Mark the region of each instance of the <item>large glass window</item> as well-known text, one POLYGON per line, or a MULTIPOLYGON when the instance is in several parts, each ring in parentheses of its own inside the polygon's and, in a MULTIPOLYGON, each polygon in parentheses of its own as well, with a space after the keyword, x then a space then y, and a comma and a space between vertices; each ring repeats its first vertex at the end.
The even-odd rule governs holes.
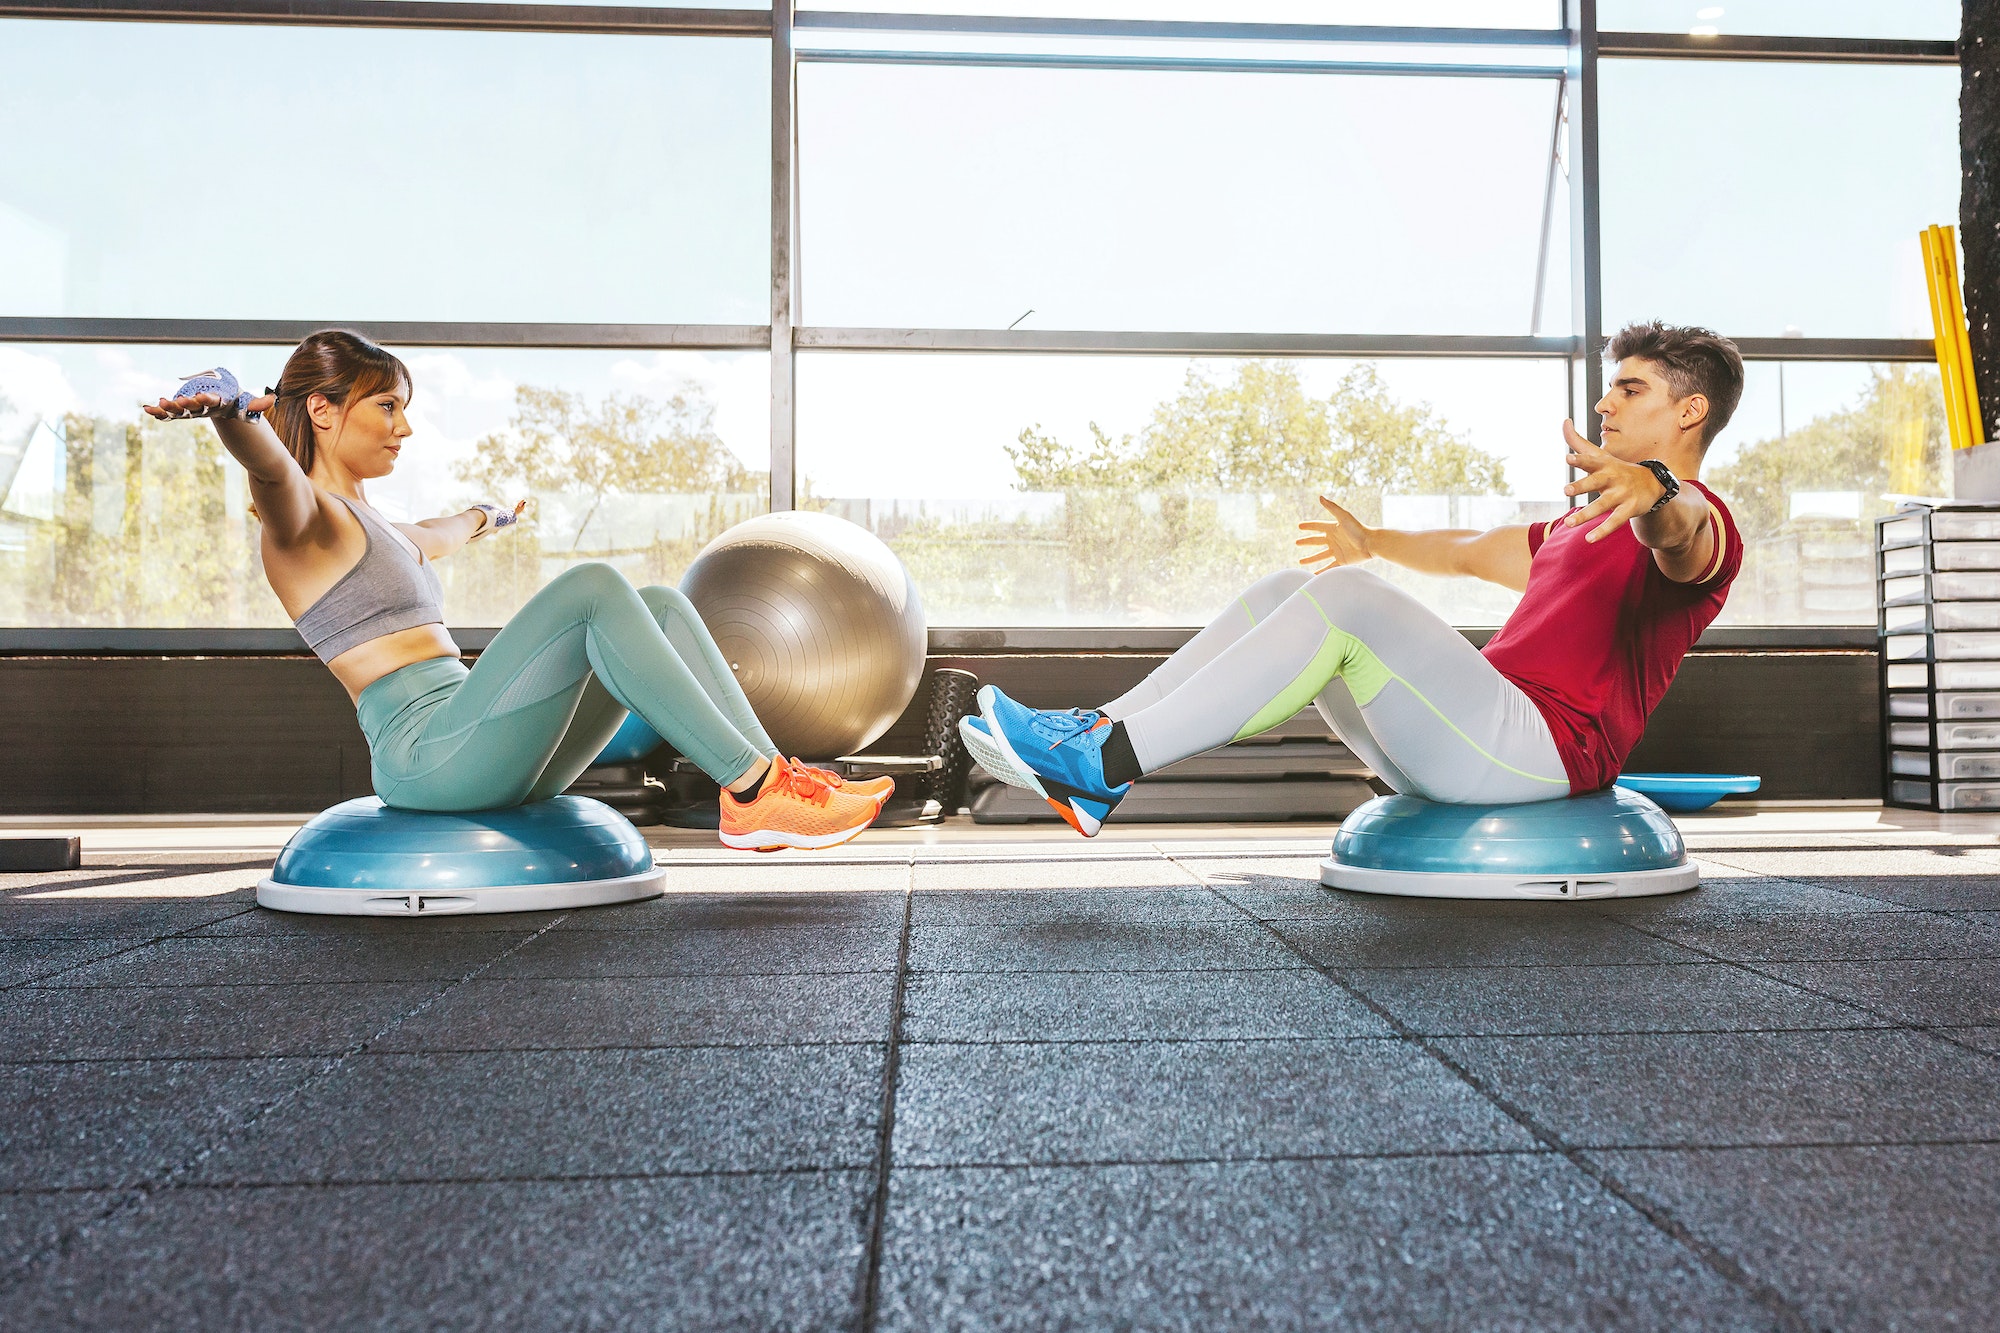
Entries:
POLYGON ((769 44, 765 40, 0 20, 9 73, 0 90, 0 315, 761 324, 768 320, 769 44))
MULTIPOLYGON (((1535 311, 1557 97, 1555 80, 810 64, 800 68, 802 317, 813 324, 906 327, 1383 333, 1529 333, 1535 311)), ((1567 202, 1553 202, 1552 268, 1567 263, 1567 202)), ((1551 308, 1543 331, 1567 327, 1567 309, 1551 308)))
POLYGON ((1745 539, 1745 564, 1721 618, 1723 624, 1871 624, 1875 618, 1873 522, 1905 497, 1951 496, 1951 468, 1937 368, 1926 363, 1752 362, 1747 366, 1745 395, 1730 425, 1712 445, 1702 476, 1728 503, 1745 539))
MULTIPOLYGON (((801 506, 833 511, 877 531, 910 565, 934 624, 1188 625, 1203 622, 1251 579, 1297 562, 1296 523, 1321 514, 1315 497, 1330 493, 1366 524, 1479 527, 1551 517, 1562 510, 1564 368, 1561 362, 947 355, 821 353, 799 359, 801 506)), ((1462 624, 1499 624, 1517 598, 1497 586, 1383 570, 1462 624)))
MULTIPOLYGON (((1295 525, 1329 491, 1370 524, 1479 527, 1546 516, 1564 503, 1560 419, 1568 411, 1575 266, 1597 254, 1604 328, 1654 317, 1747 338, 1803 334, 1811 360, 1751 363, 1743 406, 1707 462, 1750 542, 1726 624, 1867 623, 1867 524, 1898 496, 1950 489, 1934 368, 1840 357, 1912 356, 1932 332, 1917 232, 1958 215, 1958 74, 1935 47, 1856 48, 1816 39, 1951 40, 1959 29, 1952 0, 1600 0, 1603 31, 1691 35, 1657 56, 1600 61, 1595 181, 1577 173, 1561 97, 1569 54, 1556 0, 800 0, 793 134, 774 134, 769 0, 667 20, 707 34, 622 32, 616 9, 522 5, 520 23, 599 32, 382 27, 197 24, 137 2, 136 21, 0 19, 11 73, 0 100, 0 625, 281 625, 261 575, 242 476, 205 426, 152 424, 135 407, 196 367, 222 362, 261 386, 285 356, 266 320, 402 324, 401 337, 485 343, 485 350, 401 346, 417 377, 413 448, 369 498, 405 520, 486 498, 533 497, 533 525, 447 563, 452 623, 499 624, 545 579, 578 559, 607 558, 641 581, 672 580, 709 535, 783 496, 863 522, 904 555, 938 625, 1193 625, 1251 577, 1293 561, 1295 525), (760 347, 775 316, 798 328, 794 375, 761 351, 651 352, 636 343, 760 347), (1709 59, 1699 38, 1786 36, 1754 61, 1709 59), (795 254, 772 228, 772 182, 790 166, 795 254), (1571 197, 1595 189, 1599 236, 1571 237, 1571 197), (790 440, 791 477, 771 478, 772 439, 790 440), (785 310, 770 283, 790 263, 796 298, 785 310)), ((1459 624, 1496 624, 1515 602, 1503 589, 1389 572, 1459 624)))
MULTIPOLYGON (((411 437, 394 474, 366 484, 368 500, 398 522, 457 512, 474 501, 532 499, 528 522, 502 539, 476 543, 440 565, 452 625, 500 625, 545 581, 581 560, 609 560, 637 583, 674 582, 701 546, 725 527, 768 508, 768 356, 761 354, 396 348, 412 371, 411 437)), ((0 624, 70 626, 279 626, 288 620, 264 581, 245 477, 206 422, 152 422, 136 406, 167 391, 196 366, 227 363, 252 385, 275 380, 288 348, 0 345, 0 624)))
POLYGON ((1796 330, 1813 337, 1926 337, 1932 334, 1918 235, 1926 225, 1954 222, 1958 215, 1958 72, 1956 68, 1681 61, 1606 60, 1601 79, 1604 301, 1607 327, 1646 317, 1701 324, 1735 335, 1773 336, 1796 330))

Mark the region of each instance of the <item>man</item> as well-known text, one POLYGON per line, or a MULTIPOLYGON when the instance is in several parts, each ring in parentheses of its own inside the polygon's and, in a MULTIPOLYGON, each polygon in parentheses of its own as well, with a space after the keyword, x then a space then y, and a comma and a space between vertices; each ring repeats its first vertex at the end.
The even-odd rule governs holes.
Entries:
POLYGON ((1321 499, 1331 519, 1302 523, 1303 563, 1322 572, 1287 571, 1262 580, 1135 689, 1097 710, 1029 710, 990 686, 980 691, 981 715, 960 723, 969 750, 994 777, 1040 793, 1079 831, 1091 837, 1137 778, 1188 756, 1275 727, 1312 701, 1339 737, 1397 791, 1453 803, 1516 803, 1590 792, 1611 785, 1692 643, 1718 614, 1742 562, 1742 542, 1725 504, 1697 480, 1704 456, 1741 399, 1743 366, 1734 344, 1708 330, 1653 323, 1628 326, 1606 348, 1615 370, 1599 404, 1604 446, 1595 447, 1564 422, 1569 464, 1582 474, 1564 494, 1595 497, 1558 520, 1486 531, 1401 531, 1366 527, 1330 499, 1321 499), (1427 573, 1474 576, 1524 592, 1505 625, 1481 651, 1409 595, 1355 566, 1378 557, 1427 573))

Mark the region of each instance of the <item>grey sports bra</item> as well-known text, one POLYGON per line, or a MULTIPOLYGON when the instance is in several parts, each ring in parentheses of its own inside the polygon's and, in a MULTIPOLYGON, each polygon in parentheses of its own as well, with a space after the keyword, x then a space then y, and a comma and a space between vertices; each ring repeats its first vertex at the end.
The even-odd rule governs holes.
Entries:
POLYGON ((362 643, 395 632, 427 624, 443 622, 441 582, 433 566, 410 541, 366 508, 338 495, 362 524, 368 542, 359 562, 294 622, 308 646, 325 662, 362 643))

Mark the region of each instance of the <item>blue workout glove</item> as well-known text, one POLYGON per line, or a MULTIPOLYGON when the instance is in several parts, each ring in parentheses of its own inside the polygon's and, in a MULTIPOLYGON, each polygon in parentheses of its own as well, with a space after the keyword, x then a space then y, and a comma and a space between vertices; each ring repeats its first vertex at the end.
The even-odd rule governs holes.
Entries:
POLYGON ((242 389, 233 373, 224 368, 218 367, 192 375, 175 391, 174 398, 185 398, 205 393, 214 394, 223 400, 220 406, 203 414, 210 417, 226 419, 262 420, 262 413, 246 411, 253 396, 242 389))
POLYGON ((493 534, 504 528, 514 525, 519 521, 525 502, 520 506, 510 509, 484 503, 475 504, 469 507, 486 515, 486 521, 479 530, 475 532, 470 540, 476 540, 493 534))

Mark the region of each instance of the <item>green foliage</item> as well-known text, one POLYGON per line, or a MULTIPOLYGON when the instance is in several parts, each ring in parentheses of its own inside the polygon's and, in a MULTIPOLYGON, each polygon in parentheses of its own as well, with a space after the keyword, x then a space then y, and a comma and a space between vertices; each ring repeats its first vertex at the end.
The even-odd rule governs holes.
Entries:
POLYGON ((528 492, 535 521, 495 540, 473 543, 447 564, 454 618, 462 623, 503 623, 544 581, 571 563, 595 558, 613 562, 637 585, 674 583, 703 546, 726 528, 764 507, 768 475, 744 469, 713 429, 714 406, 691 381, 663 399, 615 393, 592 405, 579 393, 521 385, 507 429, 478 439, 471 457, 455 467, 455 475, 488 497, 508 497, 528 492))
POLYGON ((1505 492, 1503 465, 1456 436, 1427 404, 1403 405, 1393 400, 1372 364, 1350 369, 1332 395, 1322 401, 1305 393, 1296 362, 1253 359, 1239 364, 1233 381, 1216 381, 1199 365, 1191 367, 1178 397, 1157 407, 1140 436, 1113 441, 1093 422, 1091 445, 1071 447, 1030 427, 1008 451, 1025 490, 1192 489, 1244 493, 1303 490, 1348 496, 1365 505, 1385 492, 1421 494, 1496 494, 1505 492))
POLYGON ((283 623, 283 614, 262 580, 255 523, 243 503, 231 508, 225 468, 234 466, 207 424, 192 422, 121 422, 72 414, 61 422, 65 484, 53 520, 21 524, 23 549, 6 557, 15 571, 5 612, 14 623, 66 626, 173 626, 283 623))
POLYGON ((593 407, 578 393, 524 385, 517 387, 515 410, 507 430, 480 438, 472 457, 454 468, 455 476, 495 496, 517 483, 534 493, 565 492, 580 498, 585 506, 569 548, 574 556, 605 499, 612 494, 668 494, 744 490, 752 480, 713 430, 714 409, 696 385, 688 383, 664 400, 614 393, 593 407))
POLYGON ((1176 397, 1157 406, 1140 434, 1114 440, 1093 422, 1088 443, 1070 444, 1030 426, 1008 451, 1023 491, 1062 494, 1058 517, 953 525, 918 522, 886 536, 911 568, 928 601, 955 620, 1053 618, 1077 622, 1185 622, 1190 608, 1216 605, 1258 576, 1296 561, 1296 522, 1317 512, 1315 496, 1332 493, 1366 521, 1379 517, 1383 493, 1497 494, 1506 489, 1502 464, 1455 435, 1428 405, 1396 403, 1371 365, 1356 366, 1324 400, 1305 391, 1297 364, 1283 359, 1236 362, 1233 375, 1219 380, 1207 367, 1192 367, 1176 397))
POLYGON ((1712 486, 1724 496, 1747 540, 1775 535, 1788 526, 1792 492, 1862 491, 1867 516, 1888 512, 1890 504, 1881 496, 1890 489, 1890 459, 1897 440, 1920 422, 1923 439, 1920 468, 1914 489, 1920 494, 1949 495, 1951 466, 1942 397, 1936 374, 1929 368, 1896 364, 1876 369, 1868 389, 1852 407, 1822 416, 1784 436, 1744 445, 1733 462, 1711 471, 1712 486))

